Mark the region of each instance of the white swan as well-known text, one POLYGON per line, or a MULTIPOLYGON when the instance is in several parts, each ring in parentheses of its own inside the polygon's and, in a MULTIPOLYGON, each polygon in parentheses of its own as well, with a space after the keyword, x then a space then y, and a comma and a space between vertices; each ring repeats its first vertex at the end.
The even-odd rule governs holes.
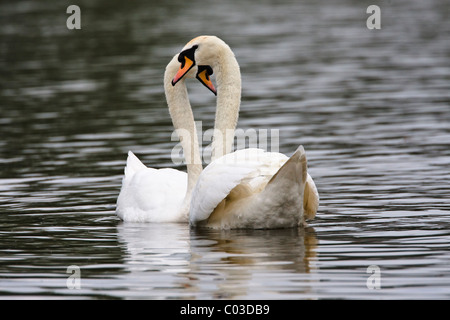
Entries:
MULTIPOLYGON (((129 151, 121 190, 117 200, 116 213, 123 221, 140 222, 187 222, 191 194, 202 168, 196 129, 186 87, 182 78, 180 84, 173 86, 171 80, 176 77, 180 65, 178 61, 179 55, 176 55, 167 66, 164 77, 164 85, 166 97, 173 124, 179 135, 187 167, 187 173, 170 168, 162 169, 147 168, 133 153, 129 151)), ((192 65, 184 64, 180 72, 190 77, 194 75, 197 68, 192 65)), ((209 78, 207 67, 198 67, 198 71, 197 78, 202 78, 206 85, 209 78)), ((212 84, 208 87, 214 92, 212 84)))
MULTIPOLYGON (((215 36, 200 36, 188 42, 181 52, 180 57, 190 54, 189 65, 199 64, 211 66, 216 75, 217 87, 217 104, 212 156, 213 161, 203 170, 192 193, 189 216, 191 225, 225 229, 236 228, 281 228, 292 227, 304 224, 306 219, 314 218, 318 208, 319 196, 313 180, 307 172, 307 163, 304 149, 301 145, 290 158, 280 153, 265 152, 264 150, 251 148, 230 153, 239 112, 241 91, 241 80, 239 66, 233 53, 227 44, 215 36)), ((182 67, 177 75, 177 81, 184 75, 182 67)))

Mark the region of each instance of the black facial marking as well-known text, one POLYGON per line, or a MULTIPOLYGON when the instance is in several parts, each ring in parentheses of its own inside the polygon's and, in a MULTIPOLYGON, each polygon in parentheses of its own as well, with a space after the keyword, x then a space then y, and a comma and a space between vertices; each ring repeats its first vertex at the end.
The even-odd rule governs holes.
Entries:
POLYGON ((184 67, 185 61, 185 57, 186 57, 193 61, 195 66, 195 59, 194 57, 195 51, 198 47, 198 45, 197 45, 192 46, 192 47, 181 52, 178 57, 178 61, 182 64, 181 67, 182 68, 184 67))
POLYGON ((210 77, 213 73, 213 69, 210 66, 206 65, 200 65, 202 66, 198 66, 198 69, 196 77, 200 82, 212 92, 216 95, 217 95, 217 92, 215 92, 205 84, 201 78, 199 76, 202 72, 206 70, 206 78, 209 82, 210 81, 210 77))
POLYGON ((181 64, 181 69, 184 69, 186 62, 186 57, 190 59, 193 62, 189 69, 184 71, 183 75, 174 82, 174 80, 172 80, 172 85, 175 86, 175 85, 180 79, 184 77, 184 75, 196 65, 194 56, 195 52, 195 51, 198 47, 198 45, 195 45, 190 48, 183 51, 179 54, 177 59, 181 64))
POLYGON ((210 80, 209 75, 210 77, 213 73, 213 69, 208 65, 201 65, 203 66, 198 66, 198 70, 197 75, 204 71, 205 69, 206 71, 206 76, 207 80, 210 80))

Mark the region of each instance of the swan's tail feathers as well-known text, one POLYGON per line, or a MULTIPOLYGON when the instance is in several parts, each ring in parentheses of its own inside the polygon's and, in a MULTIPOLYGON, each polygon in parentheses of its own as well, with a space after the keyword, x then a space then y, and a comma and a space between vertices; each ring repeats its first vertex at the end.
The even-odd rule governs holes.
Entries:
POLYGON ((125 173, 124 180, 128 180, 132 178, 135 174, 137 172, 147 167, 136 157, 132 151, 129 151, 126 166, 124 172, 125 173))
POLYGON ((305 186, 304 193, 303 205, 304 209, 304 215, 305 219, 310 220, 314 219, 316 215, 319 205, 319 194, 317 190, 316 186, 313 180, 309 174, 308 173, 305 186))
POLYGON ((274 208, 274 212, 278 212, 277 217, 278 220, 285 220, 285 226, 301 225, 304 221, 304 211, 303 207, 304 191, 307 175, 307 165, 306 154, 304 149, 301 145, 288 160, 283 165, 271 179, 268 183, 265 189, 261 194, 263 199, 269 199, 264 201, 270 201, 271 194, 273 200, 271 202, 274 208), (272 195, 276 195, 275 200, 272 195))
POLYGON ((294 185, 298 185, 301 181, 302 191, 307 178, 307 165, 306 154, 303 146, 299 146, 299 147, 294 153, 284 164, 271 179, 268 183, 268 186, 273 185, 283 185, 287 184, 287 187, 294 185))

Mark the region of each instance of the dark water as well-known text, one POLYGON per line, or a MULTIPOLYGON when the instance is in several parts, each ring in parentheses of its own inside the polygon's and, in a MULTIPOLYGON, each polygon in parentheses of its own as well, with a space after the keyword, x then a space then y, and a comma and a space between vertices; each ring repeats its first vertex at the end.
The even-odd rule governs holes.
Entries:
MULTIPOLYGON (((0 298, 76 298, 215 299, 219 298, 272 299, 358 298, 377 299, 450 299, 450 22, 448 1, 240 1, 233 4, 209 1, 112 1, 76 1, 81 9, 81 30, 66 29, 66 8, 73 3, 62 1, 13 1, 0 3, 0 134, 0 298), (161 82, 166 63, 193 37, 203 34, 215 34, 230 44, 240 62, 243 80, 243 98, 238 128, 280 129, 280 152, 291 154, 300 143, 306 147, 310 171, 322 196, 319 213, 308 229, 257 231, 198 231, 181 224, 123 224, 115 215, 115 202, 119 191, 127 150, 135 152, 149 167, 175 167, 169 155, 177 142, 170 140, 172 129, 161 82), (368 30, 366 8, 373 3, 381 7, 381 30, 368 30), (69 289, 67 267, 78 266, 81 273, 80 289, 69 289), (379 267, 380 289, 370 287, 371 265, 379 267)), ((196 120, 203 121, 204 131, 213 125, 215 97, 194 81, 189 87, 196 120)))

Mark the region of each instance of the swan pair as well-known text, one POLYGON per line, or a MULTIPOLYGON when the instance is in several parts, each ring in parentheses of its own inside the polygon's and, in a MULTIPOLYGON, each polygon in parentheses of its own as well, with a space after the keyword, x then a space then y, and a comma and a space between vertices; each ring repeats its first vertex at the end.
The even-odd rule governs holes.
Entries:
POLYGON ((306 219, 314 219, 319 203, 319 196, 313 180, 307 172, 307 163, 304 149, 301 145, 290 158, 280 153, 267 152, 261 149, 251 148, 231 152, 240 107, 241 89, 241 77, 238 63, 230 47, 220 39, 214 36, 200 36, 188 42, 181 52, 173 58, 166 68, 164 82, 166 97, 173 124, 180 137, 181 144, 187 164, 187 173, 172 169, 158 169, 148 168, 130 151, 128 157, 121 189, 117 203, 117 215, 125 221, 144 222, 181 222, 190 221, 191 225, 222 229, 245 228, 257 229, 294 227, 304 224, 306 219), (212 147, 212 161, 203 171, 200 156, 195 124, 185 84, 185 79, 195 77, 218 96, 212 147), (216 75, 217 91, 209 77, 213 71, 216 75))

